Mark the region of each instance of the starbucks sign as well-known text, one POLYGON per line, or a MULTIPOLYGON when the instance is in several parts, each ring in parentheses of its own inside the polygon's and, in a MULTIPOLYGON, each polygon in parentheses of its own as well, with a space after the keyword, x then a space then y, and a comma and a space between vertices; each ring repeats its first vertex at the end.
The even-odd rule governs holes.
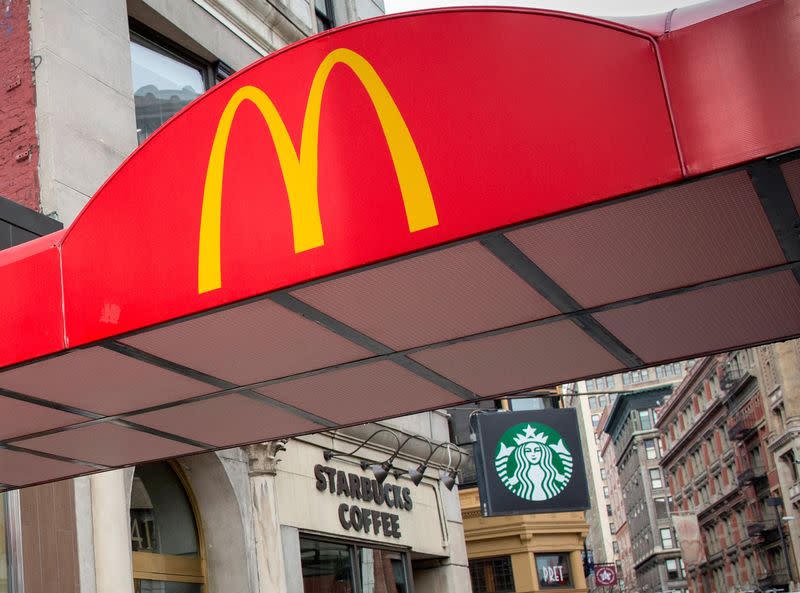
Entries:
POLYGON ((564 444, 563 437, 549 426, 537 423, 520 423, 506 430, 498 443, 495 453, 495 467, 502 482, 511 492, 524 499, 531 501, 539 501, 551 499, 565 489, 572 475, 573 465, 572 455, 564 444))
POLYGON ((475 451, 482 510, 484 516, 511 514, 581 510, 588 508, 588 493, 576 414, 571 408, 533 411, 487 413, 474 416, 473 421, 478 441, 475 451))

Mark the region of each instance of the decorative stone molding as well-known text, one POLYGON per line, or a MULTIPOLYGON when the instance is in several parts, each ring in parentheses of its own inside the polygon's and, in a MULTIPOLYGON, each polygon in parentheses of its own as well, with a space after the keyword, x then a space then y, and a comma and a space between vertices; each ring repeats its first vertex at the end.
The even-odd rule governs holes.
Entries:
POLYGON ((281 451, 285 451, 288 439, 283 439, 278 441, 271 441, 247 446, 246 450, 248 454, 249 462, 249 476, 269 475, 273 476, 277 474, 278 455, 281 451))
POLYGON ((199 5, 223 17, 262 49, 262 53, 268 53, 285 45, 302 39, 314 33, 310 21, 311 15, 309 6, 307 15, 297 15, 282 1, 250 0, 193 0, 199 5), (276 40, 265 34, 265 30, 274 32, 283 43, 276 40))

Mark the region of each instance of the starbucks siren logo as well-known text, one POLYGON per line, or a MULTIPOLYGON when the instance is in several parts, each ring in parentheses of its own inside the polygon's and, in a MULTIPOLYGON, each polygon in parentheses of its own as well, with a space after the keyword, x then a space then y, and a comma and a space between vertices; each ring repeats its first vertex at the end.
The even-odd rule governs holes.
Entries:
POLYGON ((506 431, 498 442, 495 459, 495 466, 501 481, 512 493, 524 499, 532 501, 541 501, 551 499, 565 489, 571 477, 573 469, 572 455, 565 446, 561 435, 547 425, 536 423, 525 423, 513 426, 506 431))

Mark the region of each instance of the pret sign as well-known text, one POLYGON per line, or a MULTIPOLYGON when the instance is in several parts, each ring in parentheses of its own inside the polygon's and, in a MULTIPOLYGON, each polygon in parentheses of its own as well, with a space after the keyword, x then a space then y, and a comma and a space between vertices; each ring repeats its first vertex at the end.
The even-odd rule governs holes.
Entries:
POLYGON ((575 411, 570 408, 532 411, 487 413, 475 416, 477 441, 476 461, 482 510, 484 516, 577 510, 584 510, 590 506, 575 411))
POLYGON ((560 553, 558 554, 535 554, 539 585, 541 589, 559 588, 563 588, 572 586, 570 572, 569 553, 560 553))
POLYGON ((618 580, 616 566, 612 564, 606 565, 597 565, 595 571, 595 582, 596 586, 609 587, 616 585, 618 580))

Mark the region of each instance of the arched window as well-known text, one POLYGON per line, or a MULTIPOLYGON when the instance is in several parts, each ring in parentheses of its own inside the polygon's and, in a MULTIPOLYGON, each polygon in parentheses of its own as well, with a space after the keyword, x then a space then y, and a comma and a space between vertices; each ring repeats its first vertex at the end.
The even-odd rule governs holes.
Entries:
POLYGON ((130 509, 134 586, 135 593, 203 593, 205 581, 201 533, 191 498, 180 475, 169 463, 160 462, 136 467, 132 488, 130 509))

